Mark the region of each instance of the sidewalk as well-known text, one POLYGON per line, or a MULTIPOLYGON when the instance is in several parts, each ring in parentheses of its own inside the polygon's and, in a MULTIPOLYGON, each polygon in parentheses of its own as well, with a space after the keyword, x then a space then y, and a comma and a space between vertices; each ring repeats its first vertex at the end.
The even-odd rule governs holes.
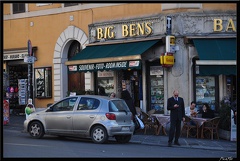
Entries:
MULTIPOLYGON (((173 147, 182 148, 194 148, 199 149, 218 150, 234 152, 237 152, 237 142, 235 141, 222 140, 221 137, 219 140, 215 139, 213 140, 207 139, 187 138, 185 136, 181 136, 183 137, 180 137, 179 142, 182 146, 173 145, 173 147)), ((171 148, 169 147, 168 146, 168 136, 164 136, 161 134, 157 136, 152 134, 144 135, 142 131, 138 131, 137 133, 133 135, 131 141, 130 139, 130 143, 142 144, 166 147, 171 148)), ((25 115, 20 115, 18 116, 14 115, 10 115, 10 121, 8 125, 4 125, 3 128, 13 128, 19 129, 21 132, 23 129, 23 123, 25 119, 25 115)))
MULTIPOLYGON (((179 138, 179 142, 181 145, 182 146, 174 145, 173 143, 172 147, 183 148, 190 148, 201 149, 216 150, 229 151, 233 152, 237 152, 237 142, 233 141, 223 140, 220 138, 219 140, 215 139, 214 140, 206 139, 188 138, 184 136, 183 136, 179 138)), ((159 146, 171 148, 169 147, 168 146, 168 136, 161 135, 155 136, 157 135, 145 135, 141 133, 139 135, 138 133, 134 135, 133 136, 130 142, 134 143, 150 145, 154 145, 159 146)))

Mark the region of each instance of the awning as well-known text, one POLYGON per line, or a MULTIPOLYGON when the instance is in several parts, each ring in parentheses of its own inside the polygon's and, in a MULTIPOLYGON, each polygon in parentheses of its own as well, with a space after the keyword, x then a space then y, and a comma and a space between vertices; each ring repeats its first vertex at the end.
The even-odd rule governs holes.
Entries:
POLYGON ((151 47, 156 44, 159 40, 148 40, 150 41, 145 41, 133 42, 116 44, 98 45, 87 46, 86 48, 66 62, 64 63, 68 66, 69 72, 81 72, 103 70, 129 69, 130 68, 141 68, 141 54, 148 50, 151 47))
POLYGON ((194 39, 193 41, 199 55, 200 60, 236 60, 236 48, 237 44, 236 43, 236 39, 194 39))
POLYGON ((193 41, 199 56, 199 60, 196 61, 196 65, 199 65, 199 75, 218 75, 222 74, 227 75, 232 75, 230 74, 236 75, 236 46, 237 46, 235 38, 227 38, 223 39, 193 39, 193 41))
POLYGON ((222 66, 218 65, 202 65, 200 66, 199 67, 199 75, 203 76, 216 75, 222 75, 220 74, 227 75, 236 75, 237 71, 236 66, 230 65, 220 65, 222 66))

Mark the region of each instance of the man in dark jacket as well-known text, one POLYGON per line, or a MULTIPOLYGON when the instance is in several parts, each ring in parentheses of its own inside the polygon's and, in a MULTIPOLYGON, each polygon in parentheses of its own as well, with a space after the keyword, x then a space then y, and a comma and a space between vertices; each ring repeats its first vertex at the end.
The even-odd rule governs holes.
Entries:
POLYGON ((167 109, 171 111, 170 114, 170 128, 169 135, 168 146, 172 146, 172 142, 175 135, 174 145, 180 145, 178 141, 178 140, 180 136, 181 126, 181 121, 185 121, 185 107, 183 98, 179 97, 179 92, 176 90, 174 90, 173 95, 172 97, 168 98, 167 105, 167 109))
POLYGON ((106 91, 105 93, 105 88, 101 86, 97 87, 99 88, 99 90, 98 94, 103 96, 107 96, 106 91))
POLYGON ((137 114, 136 109, 134 105, 133 99, 132 98, 128 90, 127 89, 123 89, 121 93, 121 99, 124 99, 129 108, 133 115, 134 116, 137 114))

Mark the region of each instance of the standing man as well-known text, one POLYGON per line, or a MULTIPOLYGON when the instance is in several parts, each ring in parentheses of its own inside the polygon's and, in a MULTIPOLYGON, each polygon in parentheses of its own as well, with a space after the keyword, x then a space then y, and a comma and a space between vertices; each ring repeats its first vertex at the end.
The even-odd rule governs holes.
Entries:
POLYGON ((167 110, 170 110, 170 128, 169 135, 168 146, 172 146, 172 142, 174 137, 175 137, 174 144, 180 146, 178 140, 180 136, 181 126, 181 121, 185 121, 185 109, 184 102, 183 98, 179 97, 179 93, 178 90, 174 90, 173 95, 173 97, 168 98, 167 105, 167 110))

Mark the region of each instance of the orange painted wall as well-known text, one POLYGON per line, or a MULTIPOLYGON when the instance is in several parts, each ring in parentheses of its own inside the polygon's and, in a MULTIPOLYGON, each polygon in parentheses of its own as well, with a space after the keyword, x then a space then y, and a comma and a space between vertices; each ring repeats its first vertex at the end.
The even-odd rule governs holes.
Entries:
MULTIPOLYGON (((53 66, 53 58, 54 50, 57 40, 62 32, 69 26, 72 25, 76 26, 84 31, 88 36, 88 25, 94 23, 98 23, 102 22, 122 20, 126 19, 144 17, 149 17, 157 15, 178 12, 197 12, 205 10, 214 10, 218 11, 223 10, 236 10, 236 3, 226 3, 222 4, 220 3, 214 4, 206 3, 202 5, 204 9, 177 9, 171 10, 161 11, 161 3, 129 3, 120 5, 104 7, 95 8, 83 10, 64 13, 25 18, 19 19, 12 19, 3 21, 3 45, 4 49, 10 49, 27 47, 27 42, 30 38, 32 45, 38 47, 36 54, 37 60, 34 64, 34 68, 35 67, 53 66), (73 15, 75 20, 70 22, 69 17, 73 15), (30 22, 33 22, 33 26, 30 26, 30 22)), ((52 5, 46 6, 37 7, 36 4, 29 4, 29 12, 40 10, 43 10, 51 8, 61 8, 61 3, 57 3, 52 5)), ((49 99, 35 99, 35 107, 46 107, 47 104, 54 102, 53 98, 49 99)), ((4 15, 10 15, 10 5, 5 2, 4 7, 4 15)), ((54 90, 52 94, 54 97, 54 90)), ((54 82, 51 83, 54 85, 54 82)))

